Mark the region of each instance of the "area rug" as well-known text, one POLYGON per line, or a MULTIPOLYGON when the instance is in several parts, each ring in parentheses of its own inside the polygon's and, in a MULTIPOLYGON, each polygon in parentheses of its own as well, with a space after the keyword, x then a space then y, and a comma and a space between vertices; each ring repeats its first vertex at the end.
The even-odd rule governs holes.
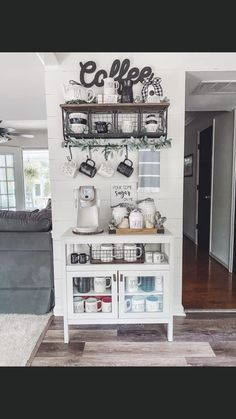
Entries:
POLYGON ((44 332, 52 317, 51 313, 43 315, 5 314, 0 314, 0 366, 27 366, 32 354, 35 350, 44 332))

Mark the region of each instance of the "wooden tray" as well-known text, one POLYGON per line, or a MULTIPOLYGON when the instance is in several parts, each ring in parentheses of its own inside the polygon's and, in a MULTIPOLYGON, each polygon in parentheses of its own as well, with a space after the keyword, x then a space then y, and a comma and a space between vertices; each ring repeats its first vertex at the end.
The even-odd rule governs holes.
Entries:
POLYGON ((130 234, 164 234, 164 228, 144 228, 140 229, 128 228, 116 228, 112 229, 109 229, 109 234, 127 235, 130 234))

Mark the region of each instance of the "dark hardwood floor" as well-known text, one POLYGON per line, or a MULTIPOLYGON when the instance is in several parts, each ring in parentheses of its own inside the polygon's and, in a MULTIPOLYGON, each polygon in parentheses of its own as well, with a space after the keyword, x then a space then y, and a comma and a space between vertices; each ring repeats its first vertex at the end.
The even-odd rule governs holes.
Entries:
POLYGON ((174 342, 167 342, 165 325, 96 325, 70 326, 70 344, 63 343, 63 321, 61 317, 53 318, 35 355, 31 360, 30 366, 36 367, 71 366, 83 367, 88 366, 189 366, 236 366, 236 313, 190 313, 183 317, 174 317, 174 342))
POLYGON ((200 250, 198 248, 192 241, 185 237, 184 236, 183 245, 183 303, 184 309, 236 309, 236 274, 231 274, 219 263, 214 259, 210 257, 206 251, 200 250))

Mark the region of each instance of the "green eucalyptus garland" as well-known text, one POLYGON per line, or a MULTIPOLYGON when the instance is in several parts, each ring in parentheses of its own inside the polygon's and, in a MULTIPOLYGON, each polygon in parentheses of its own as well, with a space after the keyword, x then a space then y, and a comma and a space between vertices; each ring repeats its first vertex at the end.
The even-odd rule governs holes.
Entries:
POLYGON ((93 148, 93 151, 98 151, 100 150, 107 156, 113 157, 115 151, 121 156, 126 148, 129 151, 134 151, 146 148, 152 151, 158 150, 164 148, 170 148, 171 146, 172 138, 168 138, 168 139, 164 136, 162 136, 157 139, 151 139, 145 136, 141 138, 137 138, 131 137, 129 140, 125 139, 121 140, 119 143, 115 143, 103 142, 96 139, 81 139, 79 140, 75 138, 71 137, 68 143, 68 145, 74 146, 81 149, 81 151, 86 151, 89 147, 93 148))

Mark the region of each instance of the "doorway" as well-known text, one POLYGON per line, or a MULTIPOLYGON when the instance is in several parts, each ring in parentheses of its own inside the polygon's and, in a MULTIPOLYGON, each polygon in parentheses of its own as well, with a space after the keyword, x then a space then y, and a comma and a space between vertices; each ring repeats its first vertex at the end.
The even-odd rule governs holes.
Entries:
POLYGON ((236 156, 236 91, 232 89, 236 80, 236 72, 210 72, 186 72, 186 102, 185 141, 185 157, 192 155, 192 170, 184 177, 183 264, 183 303, 184 309, 193 310, 236 310, 236 257, 235 253, 236 245, 234 247, 234 268, 233 264, 233 242, 235 237, 236 223, 235 206, 236 166, 235 162, 236 156))
POLYGON ((212 172, 212 154, 213 132, 213 126, 210 126, 199 133, 198 155, 199 155, 198 159, 199 163, 198 165, 199 181, 197 186, 198 200, 198 211, 197 209, 198 218, 196 227, 197 231, 197 242, 199 249, 203 249, 209 253, 210 235, 211 206, 212 172))

